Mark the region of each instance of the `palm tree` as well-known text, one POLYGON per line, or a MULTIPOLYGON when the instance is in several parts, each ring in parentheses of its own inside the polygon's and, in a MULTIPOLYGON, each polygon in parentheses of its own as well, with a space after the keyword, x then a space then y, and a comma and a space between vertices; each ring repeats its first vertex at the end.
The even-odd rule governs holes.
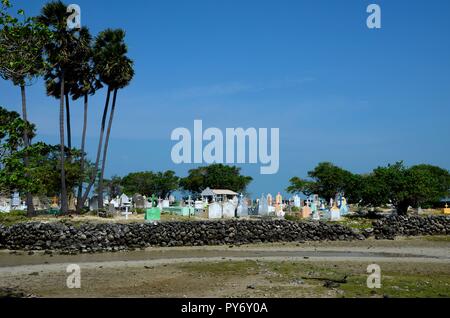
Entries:
POLYGON ((94 173, 91 177, 91 181, 88 188, 89 192, 94 183, 98 170, 102 146, 103 142, 103 138, 111 93, 113 93, 113 100, 108 125, 103 152, 102 165, 100 172, 98 184, 98 200, 99 208, 103 208, 103 180, 106 163, 109 140, 116 104, 118 90, 127 86, 134 76, 133 63, 126 55, 128 51, 127 47, 124 41, 125 37, 125 32, 120 29, 113 30, 109 28, 98 35, 94 46, 94 58, 95 70, 99 75, 101 82, 108 86, 106 101, 102 119, 99 145, 98 146, 94 173))
MULTIPOLYGON (((77 80, 71 91, 73 100, 83 97, 84 101, 84 109, 83 124, 81 144, 81 157, 80 161, 81 171, 85 172, 85 145, 87 128, 88 108, 89 95, 94 95, 96 91, 102 88, 102 84, 98 79, 94 69, 93 59, 92 38, 87 28, 82 28, 80 31, 80 41, 82 44, 83 49, 77 57, 78 65, 74 70, 75 76, 77 80)), ((85 201, 82 200, 83 194, 83 181, 78 185, 77 202, 77 208, 76 206, 77 213, 80 213, 85 201)))
MULTIPOLYGON (((76 36, 77 30, 66 30, 67 19, 69 15, 67 12, 67 6, 59 0, 47 3, 42 9, 41 14, 38 18, 38 21, 49 27, 52 32, 52 40, 46 47, 47 60, 50 66, 47 71, 46 77, 46 81, 54 81, 54 84, 59 86, 58 93, 54 93, 59 96, 60 103, 59 112, 60 139, 61 165, 61 210, 64 214, 68 212, 67 192, 65 170, 65 152, 64 123, 64 111, 66 91, 66 78, 70 81, 71 73, 71 69, 74 59, 80 47, 78 39, 76 36)), ((69 84, 67 88, 71 88, 69 84)))

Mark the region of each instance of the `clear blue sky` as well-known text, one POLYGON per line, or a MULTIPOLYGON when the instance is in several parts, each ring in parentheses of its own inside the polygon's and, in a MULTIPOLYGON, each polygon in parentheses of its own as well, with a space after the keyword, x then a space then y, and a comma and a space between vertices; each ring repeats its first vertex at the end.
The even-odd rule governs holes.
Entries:
MULTIPOLYGON (((450 1, 400 0, 269 1, 251 0, 134 1, 74 0, 82 8, 82 24, 88 26, 94 34, 108 27, 126 29, 130 58, 135 60, 136 77, 130 86, 119 93, 118 106, 111 139, 107 175, 124 175, 132 171, 173 169, 183 177, 193 165, 173 165, 169 153, 174 143, 170 138, 171 131, 178 127, 193 128, 193 119, 202 119, 205 127, 251 127, 280 128, 280 169, 277 175, 259 176, 259 165, 243 165, 243 172, 255 178, 249 190, 256 196, 269 192, 273 194, 286 188, 291 177, 303 176, 319 162, 327 160, 357 173, 369 172, 376 166, 403 160, 408 164, 429 163, 450 169, 450 1), (366 6, 375 2, 382 7, 382 30, 369 30, 366 26, 366 6)), ((42 82, 38 81, 28 92, 30 121, 36 122, 41 139, 51 143, 58 143, 58 102, 45 96, 42 82)), ((104 89, 92 99, 91 106, 88 144, 90 157, 94 157, 105 93, 104 89)), ((0 80, 0 104, 10 109, 20 110, 19 90, 0 80)), ((79 145, 81 132, 82 104, 78 103, 72 107, 74 142, 79 145)), ((14 0, 16 7, 25 9, 28 14, 37 14, 44 1, 14 0)))

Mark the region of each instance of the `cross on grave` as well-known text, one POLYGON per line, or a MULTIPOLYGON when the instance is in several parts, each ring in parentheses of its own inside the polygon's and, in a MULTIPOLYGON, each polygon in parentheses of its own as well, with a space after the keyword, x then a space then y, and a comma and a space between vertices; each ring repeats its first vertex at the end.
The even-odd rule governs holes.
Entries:
POLYGON ((132 212, 129 212, 128 209, 129 207, 127 206, 125 207, 126 211, 121 213, 123 215, 125 215, 125 219, 128 220, 128 215, 132 214, 132 212))

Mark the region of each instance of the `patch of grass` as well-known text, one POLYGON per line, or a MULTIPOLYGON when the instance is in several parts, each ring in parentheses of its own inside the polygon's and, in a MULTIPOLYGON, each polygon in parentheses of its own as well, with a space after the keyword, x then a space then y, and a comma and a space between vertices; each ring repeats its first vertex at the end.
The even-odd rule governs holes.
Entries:
POLYGON ((373 219, 368 218, 355 215, 353 216, 347 216, 343 217, 341 221, 337 223, 353 229, 362 230, 367 229, 372 227, 372 225, 373 219))
POLYGON ((7 226, 9 226, 20 223, 26 222, 30 220, 26 215, 26 211, 12 211, 8 213, 0 213, 0 224, 7 226))
POLYGON ((194 263, 180 264, 178 269, 185 270, 191 272, 200 274, 204 274, 214 276, 218 275, 225 276, 240 276, 258 272, 258 263, 254 261, 228 261, 224 260, 223 262, 207 263, 194 263))
POLYGON ((211 278, 218 277, 222 279, 240 279, 252 276, 255 282, 254 289, 243 291, 246 297, 335 297, 361 298, 378 297, 425 298, 430 297, 450 297, 450 276, 448 275, 450 268, 448 264, 381 263, 381 289, 368 289, 367 284, 368 275, 366 271, 368 263, 354 262, 335 262, 337 263, 290 261, 272 262, 260 261, 229 261, 225 260, 221 262, 181 264, 177 265, 179 269, 211 278), (324 286, 326 281, 341 281, 346 277, 346 283, 340 283, 332 288, 324 286))

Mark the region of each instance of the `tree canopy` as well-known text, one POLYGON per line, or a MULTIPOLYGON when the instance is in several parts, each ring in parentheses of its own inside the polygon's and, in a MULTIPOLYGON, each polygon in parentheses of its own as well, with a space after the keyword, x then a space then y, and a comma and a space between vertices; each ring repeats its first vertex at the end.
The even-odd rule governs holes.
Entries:
POLYGON ((188 176, 181 179, 180 184, 182 189, 195 195, 199 194, 208 187, 212 189, 228 189, 233 191, 242 193, 245 192, 247 187, 253 179, 249 176, 243 176, 240 172, 240 168, 233 166, 229 166, 221 164, 213 164, 211 165, 190 170, 188 176))
POLYGON ((169 171, 162 172, 150 172, 152 171, 130 173, 122 179, 121 184, 123 186, 123 190, 126 194, 131 195, 137 193, 148 196, 155 195, 164 198, 168 197, 172 193, 178 189, 179 185, 179 177, 176 176, 174 171, 169 171))
POLYGON ((350 203, 358 203, 363 206, 376 207, 388 204, 392 204, 399 214, 406 214, 409 206, 417 208, 421 206, 434 203, 449 195, 450 185, 450 173, 446 170, 436 166, 422 164, 406 168, 402 161, 391 165, 374 169, 371 173, 362 175, 352 173, 335 166, 330 163, 321 163, 307 175, 313 180, 305 180, 295 177, 290 180, 290 186, 286 189, 292 193, 317 194, 326 199, 334 197, 338 193, 344 193, 350 203))

